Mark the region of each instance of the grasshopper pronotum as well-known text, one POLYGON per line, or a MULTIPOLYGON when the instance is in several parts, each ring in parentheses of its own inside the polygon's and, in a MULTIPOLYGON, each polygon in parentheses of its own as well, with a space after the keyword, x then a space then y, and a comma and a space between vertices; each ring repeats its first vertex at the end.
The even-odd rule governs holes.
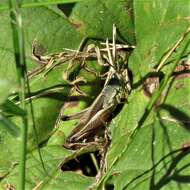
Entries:
MULTIPOLYGON (((131 90, 131 86, 128 74, 127 63, 127 59, 126 52, 117 52, 116 35, 116 28, 113 24, 113 41, 111 45, 108 42, 108 40, 106 40, 103 57, 102 57, 101 53, 103 50, 95 46, 95 51, 97 56, 97 60, 101 63, 103 59, 106 60, 106 64, 110 66, 104 86, 100 94, 95 100, 90 107, 80 113, 70 116, 65 117, 71 119, 80 118, 80 121, 67 138, 64 147, 71 149, 77 149, 89 142, 93 142, 95 140, 91 138, 96 136, 97 131, 106 125, 106 123, 112 114, 112 112, 116 109, 117 105, 121 103, 123 99, 127 99, 127 98, 131 90)), ((131 49, 133 49, 133 46, 126 46, 131 49)))

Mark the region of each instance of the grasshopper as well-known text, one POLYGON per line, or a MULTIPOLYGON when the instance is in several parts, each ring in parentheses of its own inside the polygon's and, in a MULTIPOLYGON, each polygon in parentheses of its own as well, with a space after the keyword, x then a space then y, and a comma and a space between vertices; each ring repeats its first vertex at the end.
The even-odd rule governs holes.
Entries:
MULTIPOLYGON (((105 64, 110 66, 105 83, 103 88, 101 92, 89 108, 86 109, 79 113, 73 115, 67 116, 62 116, 62 120, 75 119, 80 118, 80 121, 67 138, 64 147, 71 149, 78 149, 84 146, 89 142, 93 142, 97 132, 98 132, 103 128, 105 128, 107 122, 110 119, 113 112, 120 103, 124 100, 126 100, 131 90, 131 86, 127 66, 127 57, 126 52, 116 52, 116 45, 115 41, 116 37, 116 28, 113 24, 113 41, 111 45, 109 43, 107 38, 105 45, 106 45, 105 50, 106 54, 104 53, 102 58, 100 50, 98 47, 95 47, 98 63, 105 65, 105 64), (106 63, 101 60, 106 60, 106 63)), ((130 48, 134 49, 134 46, 130 46, 130 48)))

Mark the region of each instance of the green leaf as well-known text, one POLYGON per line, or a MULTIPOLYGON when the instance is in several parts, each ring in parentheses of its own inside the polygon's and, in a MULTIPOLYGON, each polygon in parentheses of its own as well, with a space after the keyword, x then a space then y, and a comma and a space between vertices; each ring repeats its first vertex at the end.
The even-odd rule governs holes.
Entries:
POLYGON ((112 123, 112 145, 111 145, 108 157, 108 173, 109 183, 113 183, 116 189, 148 189, 151 183, 151 189, 163 188, 168 189, 172 188, 175 189, 180 185, 182 189, 188 189, 183 182, 189 182, 185 177, 190 170, 188 163, 189 163, 187 155, 188 150, 184 152, 183 146, 189 142, 189 130, 190 112, 188 108, 190 104, 188 100, 190 93, 189 88, 190 82, 189 78, 177 78, 172 86, 165 102, 156 110, 151 114, 149 118, 131 139, 129 138, 130 134, 137 125, 142 115, 147 103, 148 97, 142 92, 137 91, 132 94, 129 100, 129 105, 124 107, 122 111, 112 123), (184 181, 180 180, 184 177, 184 181))
POLYGON ((91 177, 87 177, 73 172, 66 172, 64 173, 58 170, 54 176, 53 180, 50 180, 40 189, 45 190, 51 189, 53 188, 60 189, 71 190, 76 189, 74 190, 88 189, 94 180, 95 179, 91 177))
POLYGON ((0 76, 0 90, 1 88, 0 93, 0 105, 6 100, 8 96, 12 91, 16 89, 15 87, 17 86, 13 84, 12 85, 11 81, 7 80, 6 79, 2 77, 2 79, 0 76))
MULTIPOLYGON (((28 154, 27 171, 31 171, 27 173, 27 178, 26 189, 32 189, 38 186, 42 189, 61 189, 63 188, 67 190, 74 189, 85 189, 91 184, 94 179, 95 178, 90 177, 86 177, 75 173, 73 172, 63 172, 60 167, 60 164, 63 163, 64 159, 72 154, 73 153, 69 151, 64 149, 63 147, 58 145, 53 145, 55 146, 47 146, 43 148, 40 149, 43 162, 42 164, 40 157, 39 159, 39 153, 37 150, 33 151, 28 154), (45 168, 45 172, 44 170, 43 168, 45 168)), ((0 187, 3 187, 9 184, 17 188, 18 182, 17 178, 18 174, 18 167, 19 166, 15 165, 12 171, 2 182, 0 187)))
MULTIPOLYGON (((56 47, 57 49, 62 50, 64 40, 60 43, 60 39, 66 39, 64 38, 65 34, 61 31, 58 31, 56 39, 53 34, 58 28, 60 26, 67 30, 66 27, 70 27, 72 31, 72 26, 67 22, 66 22, 64 18, 53 11, 44 7, 37 9, 23 10, 23 17, 25 25, 25 37, 27 57, 27 62, 29 69, 32 69, 38 65, 31 59, 32 45, 33 40, 36 39, 38 42, 37 34, 42 31, 42 24, 44 21, 44 31, 39 36, 43 34, 49 36, 46 40, 43 40, 43 36, 41 36, 44 46, 49 42, 51 43, 50 49, 56 51, 56 47), (56 28, 52 27, 53 23, 56 28), (50 41, 51 37, 52 36, 52 41, 50 41), (51 42, 55 43, 55 46, 51 42)), ((38 143, 42 143, 48 139, 54 127, 55 122, 59 113, 61 107, 67 96, 68 92, 68 88, 64 88, 60 93, 58 97, 57 92, 53 92, 49 98, 45 96, 37 100, 33 101, 34 115, 35 113, 34 120, 31 111, 30 104, 27 105, 29 124, 28 145, 28 149, 35 149, 38 145, 38 143), (36 126, 36 129, 32 128, 36 126), (62 98, 60 101, 60 97, 62 98)), ((0 54, 3 55, 0 64, 2 69, 0 71, 0 76, 6 79, 7 78, 11 81, 16 81, 16 72, 14 67, 13 69, 14 61, 14 55, 12 49, 12 45, 8 42, 12 41, 10 39, 11 34, 7 11, 0 14, 2 18, 0 22, 6 26, 2 29, 1 42, 0 54)), ((8 133, 1 129, 0 135, 3 142, 0 145, 1 149, 4 149, 1 154, 1 162, 0 166, 1 176, 7 173, 11 170, 10 165, 13 165, 14 162, 18 163, 18 152, 20 152, 20 142, 11 137, 8 133)), ((45 77, 41 78, 40 83, 31 83, 31 93, 35 93, 45 88, 49 88, 53 86, 60 85, 60 83, 63 83, 62 72, 63 72, 59 66, 59 69, 54 71, 50 73, 45 77), (59 71, 59 75, 57 71, 59 71)), ((67 35, 72 35, 76 37, 75 40, 73 38, 73 44, 69 43, 71 46, 68 47, 77 47, 80 40, 80 35, 69 33, 67 35)), ((15 117, 10 119, 19 126, 23 126, 21 124, 20 118, 15 117)), ((5 89, 3 95, 6 93, 5 89)))
MULTIPOLYGON (((102 178, 98 188, 104 185, 118 189, 171 189, 179 189, 186 190, 189 176, 188 158, 189 148, 189 129, 188 125, 190 116, 189 107, 189 76, 186 70, 182 73, 178 72, 173 75, 174 80, 170 82, 161 96, 166 98, 163 105, 159 105, 159 100, 142 126, 131 136, 142 117, 148 105, 150 98, 144 90, 145 80, 157 67, 160 61, 167 52, 179 39, 189 26, 188 20, 189 6, 187 0, 177 1, 165 0, 157 1, 126 1, 104 0, 87 0, 72 4, 49 6, 59 1, 23 1, 23 6, 30 8, 22 8, 25 35, 26 59, 29 73, 43 66, 32 58, 32 44, 35 45, 36 55, 43 56, 61 52, 64 48, 77 49, 82 40, 94 43, 94 39, 103 41, 107 38, 112 41, 112 25, 116 24, 118 32, 117 41, 121 43, 129 43, 136 46, 129 60, 129 64, 133 79, 133 90, 129 97, 128 102, 110 124, 111 138, 111 143, 107 157, 107 172, 102 178), (69 11, 64 11, 69 7, 69 11), (39 6, 38 8, 30 6, 39 6)), ((32 102, 32 109, 28 98, 26 99, 29 122, 28 143, 27 182, 27 189, 37 188, 42 189, 86 189, 96 181, 95 177, 91 178, 71 172, 62 172, 59 166, 68 160, 76 158, 76 154, 63 148, 65 138, 78 121, 60 122, 55 131, 55 123, 64 103, 64 114, 76 113, 90 104, 100 91, 101 85, 100 78, 95 77, 79 68, 75 75, 82 76, 90 83, 97 84, 96 88, 90 85, 80 85, 81 89, 91 98, 77 99, 73 102, 68 102, 68 96, 70 91, 70 86, 63 76, 66 72, 68 62, 58 66, 46 65, 45 70, 30 79, 30 94, 32 102), (42 162, 39 155, 41 153, 42 162), (38 149, 40 143, 40 152, 38 149)), ((1 189, 9 184, 17 187, 18 175, 18 165, 19 139, 11 136, 5 128, 0 128, 1 149, 0 164, 1 189)), ((7 11, 1 11, 0 25, 5 26, 0 28, 1 36, 0 54, 1 58, 0 65, 0 77, 16 85, 16 75, 10 37, 11 33, 7 11)), ((168 60, 168 64, 162 71, 164 76, 168 71, 180 53, 189 37, 183 42, 168 60)), ((96 68, 97 61, 89 61, 92 68, 101 72, 103 68, 96 68)), ((8 119, 20 126, 20 119, 15 116, 8 119)), ((4 102, 10 92, 6 89, 0 98, 4 102)), ((185 63, 189 48, 181 57, 185 63)), ((60 0, 61 4, 67 1, 60 0)), ((13 101, 17 101, 16 95, 13 101)), ((5 10, 2 5, 0 9, 5 10)))
POLYGON ((26 115, 26 112, 22 109, 16 105, 11 101, 7 99, 0 107, 4 113, 5 112, 12 114, 19 115, 21 116, 26 115))
POLYGON ((187 0, 178 1, 174 0, 157 0, 155 1, 134 1, 135 26, 136 40, 137 46, 129 60, 129 65, 133 72, 134 78, 134 82, 136 82, 147 75, 147 73, 154 71, 155 66, 157 66, 160 60, 163 56, 179 39, 189 26, 188 18, 190 5, 187 0))
POLYGON ((2 127, 6 130, 14 137, 19 137, 20 135, 20 131, 18 127, 10 120, 7 118, 2 114, 0 114, 0 127, 2 127))
POLYGON ((112 39, 112 30, 113 24, 116 24, 116 26, 119 32, 119 39, 120 41, 124 41, 130 43, 134 46, 135 40, 134 29, 133 16, 132 18, 133 12, 132 5, 131 1, 124 1, 106 0, 102 1, 98 0, 87 0, 76 4, 73 9, 73 10, 69 16, 69 20, 75 25, 82 34, 88 37, 100 39, 104 40, 108 38, 112 39), (96 9, 93 8, 96 7, 96 9))
MULTIPOLYGON (((21 7, 26 8, 37 7, 42 6, 46 6, 54 4, 62 4, 73 3, 82 1, 84 0, 52 0, 54 1, 50 0, 23 0, 22 3, 21 7)), ((0 6, 0 10, 7 10, 9 8, 7 4, 8 4, 7 1, 8 0, 2 0, 0 6)))

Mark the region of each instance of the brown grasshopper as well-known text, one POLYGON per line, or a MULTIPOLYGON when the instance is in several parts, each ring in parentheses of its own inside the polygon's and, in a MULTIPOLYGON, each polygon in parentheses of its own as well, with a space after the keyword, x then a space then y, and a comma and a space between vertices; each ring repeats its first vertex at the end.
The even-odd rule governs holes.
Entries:
MULTIPOLYGON (((124 100, 126 100, 131 90, 131 86, 128 74, 127 63, 127 57, 126 52, 116 52, 116 45, 115 41, 116 37, 116 28, 114 24, 113 29, 113 42, 110 46, 107 39, 105 44, 106 48, 105 49, 106 54, 104 53, 102 58, 100 50, 98 47, 94 47, 96 52, 98 61, 101 64, 105 64, 110 66, 104 86, 101 92, 89 108, 86 109, 79 113, 73 115, 67 116, 62 117, 63 120, 80 118, 80 121, 67 138, 64 147, 71 149, 76 149, 80 148, 90 142, 93 142, 96 135, 101 129, 105 127, 107 122, 110 118, 113 112, 120 103, 124 100), (101 61, 106 59, 106 63, 101 61)), ((135 48, 132 46, 127 46, 131 49, 135 48)))

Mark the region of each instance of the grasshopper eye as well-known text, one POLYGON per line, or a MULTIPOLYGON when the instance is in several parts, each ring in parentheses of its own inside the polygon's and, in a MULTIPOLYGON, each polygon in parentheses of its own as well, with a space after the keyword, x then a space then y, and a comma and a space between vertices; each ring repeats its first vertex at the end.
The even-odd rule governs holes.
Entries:
POLYGON ((109 82, 109 85, 118 85, 119 84, 118 77, 116 74, 113 74, 109 82))

